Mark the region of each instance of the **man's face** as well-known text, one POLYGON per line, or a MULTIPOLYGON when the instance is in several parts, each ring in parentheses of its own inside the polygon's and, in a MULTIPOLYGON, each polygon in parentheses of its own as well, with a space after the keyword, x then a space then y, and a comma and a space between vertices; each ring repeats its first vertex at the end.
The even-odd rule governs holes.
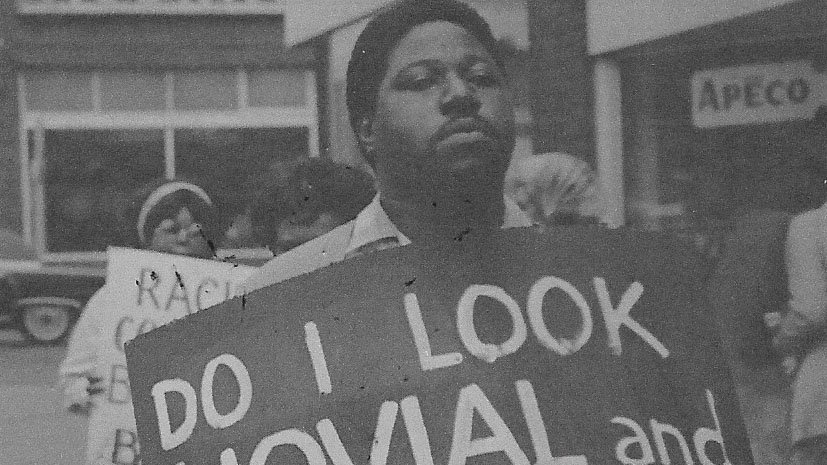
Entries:
POLYGON ((380 86, 375 112, 368 127, 367 138, 362 138, 372 150, 377 178, 382 194, 404 201, 488 202, 501 198, 503 180, 514 145, 514 116, 505 76, 485 47, 466 30, 450 22, 431 22, 417 26, 401 39, 389 58, 387 72, 380 86))

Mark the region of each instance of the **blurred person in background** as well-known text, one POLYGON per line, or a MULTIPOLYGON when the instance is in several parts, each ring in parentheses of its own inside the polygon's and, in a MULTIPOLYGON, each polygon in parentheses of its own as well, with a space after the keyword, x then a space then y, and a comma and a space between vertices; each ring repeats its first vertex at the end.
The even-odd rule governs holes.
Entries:
MULTIPOLYGON (((267 246, 276 256, 353 219, 370 201, 375 194, 372 178, 361 170, 322 159, 314 158, 282 167, 282 173, 272 179, 259 193, 251 208, 250 219, 256 243, 267 246)), ((543 153, 520 158, 514 161, 511 172, 506 176, 505 194, 515 201, 520 208, 530 216, 535 224, 548 226, 593 220, 593 211, 588 209, 594 199, 594 173, 586 162, 562 153, 543 153)))
MULTIPOLYGON (((739 396, 744 421, 748 431, 757 465, 774 465, 787 462, 791 443, 788 424, 793 393, 789 375, 790 354, 780 353, 773 347, 773 329, 786 311, 791 296, 786 263, 789 245, 790 225, 795 213, 817 208, 825 199, 824 179, 827 175, 823 161, 809 158, 799 161, 787 174, 768 171, 760 173, 761 182, 780 186, 758 196, 740 187, 754 180, 756 175, 748 172, 749 167, 738 164, 718 168, 731 170, 725 177, 724 192, 713 192, 710 184, 704 185, 704 192, 720 219, 728 226, 722 233, 720 252, 708 284, 709 296, 739 396), (779 182, 778 176, 789 176, 789 182, 779 182)), ((768 150, 765 146, 755 150, 768 150)))
POLYGON ((269 248, 275 256, 326 233, 356 217, 359 211, 367 205, 375 194, 372 177, 361 170, 325 159, 311 158, 283 167, 280 174, 271 178, 270 182, 259 193, 251 211, 252 230, 257 242, 269 248))
POLYGON ((825 336, 827 328, 827 202, 820 207, 792 218, 787 235, 786 255, 789 295, 788 308, 777 324, 777 332, 773 341, 777 349, 784 355, 788 372, 794 374, 792 403, 790 415, 790 437, 792 444, 790 463, 794 465, 814 465, 827 463, 827 340, 825 336))
POLYGON ((528 214, 534 224, 545 227, 549 226, 591 222, 597 222, 597 197, 594 173, 587 162, 581 160, 563 153, 553 152, 532 155, 518 158, 513 161, 505 180, 505 195, 514 200, 521 209, 528 214))
MULTIPOLYGON (((187 182, 160 180, 146 186, 136 193, 130 209, 133 243, 134 247, 158 252, 207 259, 215 257, 214 247, 210 239, 215 232, 215 208, 208 194, 198 186, 187 182)), ((90 415, 89 430, 87 438, 87 463, 99 465, 101 457, 112 458, 111 438, 95 437, 98 430, 95 422, 107 422, 106 417, 92 420, 96 399, 103 399, 107 388, 103 373, 97 372, 99 347, 113 342, 99 330, 98 318, 109 309, 102 308, 98 291, 89 301, 74 328, 68 344, 67 354, 59 369, 60 383, 64 391, 65 405, 71 412, 90 415)))

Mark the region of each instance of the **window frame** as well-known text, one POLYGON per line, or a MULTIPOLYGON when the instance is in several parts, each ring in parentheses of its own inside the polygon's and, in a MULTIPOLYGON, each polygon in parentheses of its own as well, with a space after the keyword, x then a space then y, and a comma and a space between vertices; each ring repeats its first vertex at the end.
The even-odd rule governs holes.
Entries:
POLYGON ((89 111, 45 111, 28 109, 26 103, 26 71, 17 74, 19 116, 20 179, 23 232, 24 238, 33 245, 41 259, 50 262, 106 262, 106 252, 93 251, 71 252, 51 252, 47 250, 43 147, 46 130, 117 130, 152 129, 164 131, 165 174, 168 179, 175 177, 175 130, 187 129, 307 128, 309 157, 319 157, 319 126, 317 84, 316 73, 310 69, 301 69, 305 76, 305 106, 272 108, 252 107, 248 105, 247 69, 237 68, 236 72, 236 92, 238 108, 227 110, 179 110, 174 108, 174 70, 164 71, 165 110, 105 111, 101 109, 100 86, 100 75, 108 70, 93 70, 91 80, 93 109, 89 111), (30 133, 35 139, 30 141, 30 133))

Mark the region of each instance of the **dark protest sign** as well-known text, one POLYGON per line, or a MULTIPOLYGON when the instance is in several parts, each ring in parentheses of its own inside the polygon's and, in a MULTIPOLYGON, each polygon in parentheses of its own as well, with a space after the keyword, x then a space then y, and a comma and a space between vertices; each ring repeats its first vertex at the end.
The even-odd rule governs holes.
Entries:
POLYGON ((585 227, 540 234, 533 230, 507 230, 484 242, 461 241, 449 247, 403 247, 350 260, 227 302, 140 337, 128 346, 127 357, 144 464, 301 464, 320 465, 383 464, 450 465, 473 464, 567 465, 606 464, 752 464, 749 448, 732 387, 708 310, 697 261, 689 251, 650 234, 585 227))

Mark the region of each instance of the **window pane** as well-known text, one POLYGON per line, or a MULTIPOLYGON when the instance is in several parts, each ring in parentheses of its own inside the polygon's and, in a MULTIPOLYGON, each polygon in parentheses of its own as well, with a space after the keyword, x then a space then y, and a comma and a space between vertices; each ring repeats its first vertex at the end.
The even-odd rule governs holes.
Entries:
MULTIPOLYGON (((175 134, 176 174, 194 181, 204 187, 220 208, 222 227, 226 230, 236 221, 243 217, 246 207, 259 189, 262 181, 276 174, 280 162, 308 156, 308 130, 304 128, 269 128, 265 129, 223 129, 177 130, 175 134)), ((250 242, 249 231, 243 231, 230 242, 226 236, 214 240, 219 247, 243 247, 257 245, 250 242)))
POLYGON ((262 71, 248 71, 248 106, 253 107, 269 107, 302 106, 307 104, 306 87, 306 73, 302 70, 266 70, 262 71))
POLYGON ((164 165, 163 134, 160 130, 90 131, 47 131, 45 142, 45 189, 47 249, 52 252, 103 251, 110 245, 135 246, 134 220, 129 217, 130 196, 139 187, 150 180, 162 177, 164 165))
POLYGON ((32 110, 49 111, 70 111, 93 110, 92 95, 92 73, 45 72, 43 73, 34 73, 26 75, 26 98, 27 108, 32 110))
POLYGON ((164 85, 164 78, 162 74, 153 74, 130 72, 108 72, 100 74, 101 104, 103 110, 132 111, 163 110, 165 106, 164 85))
POLYGON ((174 92, 175 108, 182 110, 201 110, 232 109, 237 108, 237 77, 235 71, 205 71, 203 72, 178 72, 174 74, 174 92))

